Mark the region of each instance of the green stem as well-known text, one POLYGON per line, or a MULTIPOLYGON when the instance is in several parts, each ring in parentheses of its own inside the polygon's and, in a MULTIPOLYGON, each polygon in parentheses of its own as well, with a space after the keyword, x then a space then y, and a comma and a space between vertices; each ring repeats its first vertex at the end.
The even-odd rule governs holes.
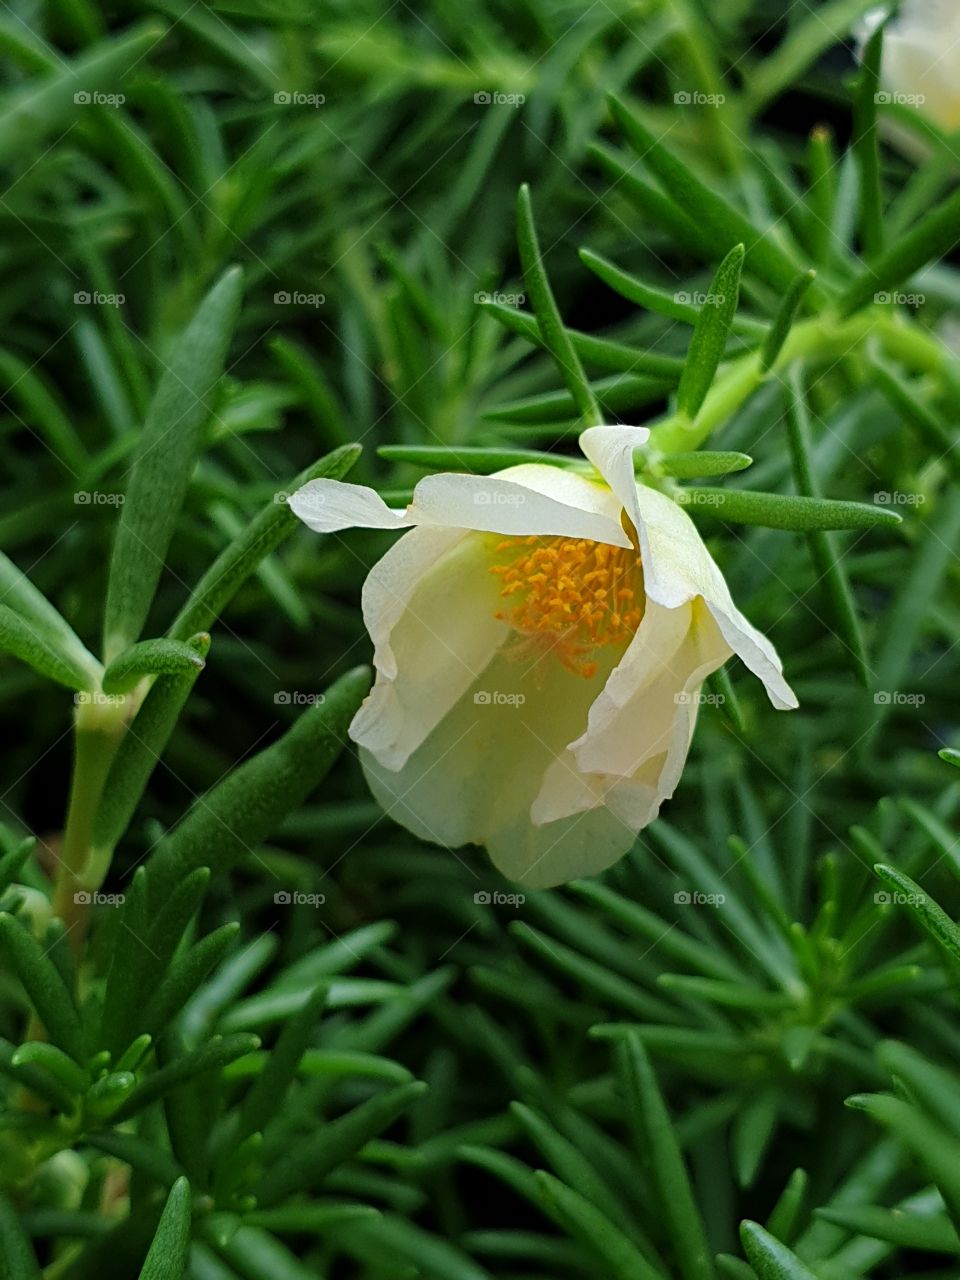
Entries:
POLYGON ((101 885, 106 868, 91 866, 91 847, 93 823, 109 768, 128 721, 130 698, 108 699, 100 693, 84 695, 76 710, 74 766, 63 843, 54 888, 53 911, 66 925, 72 948, 77 956, 82 952, 89 912, 89 894, 101 885))
POLYGON ((886 351, 920 372, 940 372, 949 358, 949 353, 938 339, 876 308, 868 308, 842 321, 831 315, 817 317, 794 325, 772 369, 765 373, 759 352, 754 352, 730 362, 716 379, 695 420, 691 422, 679 414, 672 415, 653 428, 651 442, 661 454, 698 449, 716 429, 724 424, 768 377, 775 376, 797 359, 841 359, 871 336, 877 336, 886 351))

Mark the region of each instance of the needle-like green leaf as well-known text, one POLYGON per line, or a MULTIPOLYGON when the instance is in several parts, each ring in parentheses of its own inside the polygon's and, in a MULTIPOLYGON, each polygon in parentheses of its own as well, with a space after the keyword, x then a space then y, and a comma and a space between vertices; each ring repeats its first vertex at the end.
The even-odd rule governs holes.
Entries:
POLYGON ((529 187, 522 185, 518 194, 517 212, 518 222, 518 240, 525 281, 529 293, 543 343, 551 354, 574 401, 583 424, 587 426, 602 423, 602 417, 595 397, 561 317, 543 263, 534 219, 529 187))
POLYGON ((864 254, 868 257, 877 256, 884 248, 884 233, 880 165, 878 147, 877 104, 883 48, 885 22, 881 21, 876 26, 862 50, 857 86, 854 97, 854 127, 852 145, 857 159, 860 183, 860 233, 864 254))
POLYGON ((680 413, 690 420, 694 420, 711 386, 718 367, 722 359, 739 297, 740 280, 744 259, 744 245, 738 244, 732 248, 717 269, 700 312, 688 350, 677 394, 677 408, 680 413))
POLYGON ((139 642, 116 657, 104 671, 102 682, 104 692, 111 695, 126 693, 134 687, 143 677, 151 675, 177 675, 192 674, 194 678, 203 669, 204 660, 195 645, 164 638, 158 638, 139 642))
MULTIPOLYGON (((573 330, 566 331, 575 354, 583 360, 605 370, 651 374, 679 379, 685 362, 679 357, 659 354, 573 330)), ((536 318, 518 309, 487 301, 482 308, 507 329, 524 337, 536 345, 546 348, 546 344, 536 318)))
POLYGON ((305 1135, 292 1150, 276 1162, 263 1178, 257 1192, 258 1203, 266 1207, 274 1205, 297 1191, 318 1188, 332 1170, 355 1155, 364 1145, 388 1127, 427 1091, 427 1085, 418 1080, 374 1096, 347 1113, 323 1125, 314 1133, 305 1135))
POLYGON ((581 1245, 600 1261, 606 1273, 616 1280, 665 1280, 664 1274, 650 1265, 634 1244, 591 1202, 556 1178, 540 1170, 535 1175, 543 1201, 549 1213, 559 1220, 581 1245))
POLYGON ((191 639, 185 647, 192 651, 197 660, 174 673, 161 675, 154 681, 112 760, 94 821, 93 836, 94 860, 102 863, 127 828, 152 773, 164 751, 192 687, 204 665, 210 645, 210 635, 202 633, 191 639))
POLYGON ((945 257, 960 241, 960 191, 955 191, 877 255, 869 259, 866 268, 856 276, 839 298, 838 306, 842 315, 849 315, 874 301, 889 303, 889 292, 907 281, 925 265, 945 257))
POLYGON ((236 1059, 259 1048, 261 1042, 257 1036, 244 1033, 214 1037, 200 1048, 177 1056, 170 1063, 149 1075, 132 1091, 112 1119, 119 1122, 138 1114, 142 1109, 176 1089, 183 1084, 207 1073, 216 1072, 236 1059))
POLYGON ((166 28, 154 21, 138 26, 115 38, 97 42, 73 62, 65 63, 59 58, 48 76, 8 93, 0 104, 0 163, 5 164, 22 151, 38 156, 45 137, 59 128, 67 128, 75 122, 78 106, 89 105, 93 90, 114 90, 124 78, 164 36, 166 28))
POLYGON ((0 911, 0 937, 11 965, 23 985, 38 1016, 45 1027, 51 1041, 77 1063, 85 1062, 85 1051, 79 1015, 75 1004, 53 962, 26 927, 11 915, 0 911))
POLYGON ((892 900, 906 908, 922 929, 935 939, 956 961, 960 961, 960 928, 934 900, 913 880, 895 868, 879 863, 874 868, 876 875, 893 890, 892 900))
POLYGON ((701 451, 667 454, 659 459, 659 468, 667 475, 680 479, 713 477, 726 475, 744 470, 752 465, 753 459, 747 454, 731 451, 701 451))
POLYGON ((886 1128, 925 1165, 943 1197, 955 1229, 960 1228, 960 1142, 945 1133, 941 1124, 932 1120, 919 1108, 893 1096, 882 1094, 862 1094, 847 1098, 846 1105, 852 1109, 865 1112, 886 1128))
POLYGON ((582 262, 612 289, 623 297, 639 306, 681 322, 695 325, 700 311, 694 304, 667 292, 647 285, 636 277, 620 269, 600 255, 588 249, 581 249, 579 255, 582 262))
POLYGON ((896 528, 903 520, 895 511, 855 502, 751 491, 690 486, 681 491, 678 500, 690 513, 730 522, 793 531, 896 528))
POLYGON ((154 1238, 140 1274, 140 1280, 183 1280, 187 1270, 191 1224, 191 1187, 185 1176, 175 1182, 170 1191, 154 1238))
POLYGON ((96 676, 89 667, 82 666, 73 660, 72 654, 61 647, 56 638, 4 605, 0 603, 0 650, 8 653, 29 665, 39 674, 76 691, 89 690, 95 686, 96 676))
POLYGON ((23 1228, 18 1212, 5 1194, 0 1193, 0 1273, 4 1280, 41 1280, 41 1271, 31 1243, 23 1228))
POLYGON ((836 1224, 855 1236, 863 1236, 886 1242, 902 1249, 959 1255, 960 1251, 960 1237, 946 1214, 912 1213, 900 1209, 891 1210, 873 1206, 834 1207, 818 1208, 814 1210, 815 1215, 825 1221, 836 1224))
POLYGON ((637 1034, 628 1034, 616 1044, 617 1072, 628 1108, 627 1115, 633 1131, 638 1154, 647 1160, 658 1193, 660 1210, 668 1224, 679 1271, 686 1280, 708 1280, 715 1275, 703 1225, 673 1127, 645 1048, 637 1034))
POLYGON ((759 1280, 817 1280, 814 1275, 791 1250, 756 1222, 746 1221, 741 1224, 740 1233, 744 1251, 759 1280))
MULTIPOLYGON (((830 533, 820 530, 810 532, 808 538, 811 554, 818 580, 824 583, 834 622, 839 636, 848 651, 855 674, 863 687, 869 687, 871 679, 863 634, 846 571, 830 533)), ((792 369, 788 376, 787 431, 795 482, 799 493, 809 497, 820 497, 819 487, 814 469, 812 436, 805 392, 799 373, 792 369)))
POLYGON ((656 175, 677 205, 693 218, 715 253, 727 254, 739 244, 745 245, 748 266, 776 289, 787 290, 801 268, 788 252, 746 218, 729 202, 706 186, 678 157, 665 138, 658 138, 629 107, 613 94, 608 99, 615 120, 647 167, 656 175))
POLYGON ((781 351, 805 296, 816 276, 816 271, 808 270, 797 276, 785 294, 761 350, 760 360, 762 369, 770 371, 775 363, 781 351))
POLYGON ((200 447, 202 430, 212 410, 212 395, 220 378, 239 309, 242 291, 242 274, 239 268, 229 268, 208 293, 162 365, 163 371, 140 435, 119 522, 110 567, 104 623, 104 650, 108 662, 138 640, 143 629, 200 447))

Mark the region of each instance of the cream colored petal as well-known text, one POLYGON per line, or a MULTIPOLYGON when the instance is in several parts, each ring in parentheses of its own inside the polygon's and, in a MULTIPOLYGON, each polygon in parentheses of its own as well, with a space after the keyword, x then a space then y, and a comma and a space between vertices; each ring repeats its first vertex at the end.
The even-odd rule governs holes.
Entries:
POLYGON ((597 804, 606 804, 637 831, 655 817, 663 800, 668 799, 678 785, 693 733, 704 679, 730 657, 730 650, 701 600, 673 611, 649 602, 642 624, 623 658, 590 709, 587 731, 570 745, 562 761, 548 773, 533 808, 534 821, 545 822, 597 804), (569 782, 574 775, 581 780, 577 789, 569 782))
POLYGON ((621 425, 602 425, 585 429, 579 437, 579 446, 583 454, 593 465, 621 502, 622 506, 629 516, 635 505, 633 494, 636 489, 634 462, 635 451, 649 442, 650 432, 647 428, 621 425))
POLYGON ((510 469, 492 477, 442 473, 425 477, 416 486, 411 504, 402 512, 391 510, 371 488, 328 479, 311 480, 289 498, 291 509, 316 532, 333 532, 352 527, 399 529, 418 524, 520 536, 530 534, 555 535, 630 546, 614 507, 604 497, 602 487, 555 467, 532 464, 510 469))
POLYGON ((616 545, 629 546, 629 539, 624 539, 620 517, 622 506, 607 484, 573 471, 551 465, 537 464, 524 464, 499 471, 493 478, 508 479, 571 507, 601 518, 621 532, 616 545))
MULTIPOLYGON (((684 691, 693 669, 690 640, 692 605, 671 611, 649 603, 642 624, 623 658, 590 709, 586 731, 569 745, 567 773, 577 773, 589 784, 595 803, 602 803, 617 784, 635 777, 652 759, 662 759, 664 764, 672 746, 676 752, 677 722, 683 719, 682 753, 684 757, 696 716, 689 717, 687 705, 676 698, 684 691)), ((547 779, 534 807, 534 819, 542 822, 577 810, 571 807, 572 794, 565 792, 563 774, 557 769, 547 779)), ((723 649, 720 662, 730 653, 723 649)))
POLYGON ((523 821, 496 831, 487 843, 490 858, 501 873, 523 889, 532 890, 551 888, 582 877, 598 875, 621 859, 636 842, 636 830, 626 823, 610 807, 600 807, 539 826, 523 821))
POLYGON ((628 776, 639 766, 668 748, 677 737, 686 744, 693 731, 697 699, 693 696, 705 679, 732 655, 715 620, 699 597, 677 609, 666 609, 649 600, 638 632, 591 709, 586 734, 571 746, 580 769, 587 772, 599 770, 628 776), (678 719, 684 721, 685 731, 677 736, 675 724, 678 719))
POLYGON ((536 534, 582 538, 619 545, 630 545, 618 521, 603 513, 599 505, 584 509, 573 496, 591 488, 587 480, 580 486, 571 486, 566 473, 560 468, 532 464, 490 476, 455 474, 438 474, 426 477, 417 485, 408 513, 416 522, 479 530, 514 536, 536 534))
POLYGON ((509 634, 509 626, 494 617, 500 605, 500 581, 489 573, 492 537, 471 532, 423 527, 406 534, 372 569, 364 585, 362 601, 365 622, 375 646, 376 684, 349 726, 352 739, 374 753, 385 767, 399 770, 470 685, 479 677, 509 634))
POLYGON ((884 38, 882 80, 887 88, 910 99, 917 98, 916 108, 950 133, 960 125, 960 90, 957 78, 957 46, 960 41, 960 11, 953 0, 907 0, 900 8, 899 17, 887 27, 884 38))
MULTIPOLYGON (((560 829, 560 823, 573 821, 578 814, 587 820, 604 811, 616 819, 616 823, 635 838, 637 834, 657 818, 663 801, 671 796, 676 783, 665 789, 665 771, 667 758, 665 754, 651 757, 629 778, 582 775, 581 790, 581 804, 575 808, 570 803, 563 807, 571 810, 566 816, 547 821, 538 830, 560 829)), ((553 785, 553 778, 545 779, 544 796, 553 785)), ((574 878, 579 874, 574 867, 566 878, 574 878)), ((624 853, 633 844, 632 840, 624 847, 624 853)))
POLYGON ((289 496, 288 504, 293 511, 309 528, 320 533, 335 532, 356 527, 366 528, 395 529, 410 527, 414 522, 405 512, 391 509, 373 489, 331 479, 314 479, 289 496))
POLYGON ((634 696, 608 716, 606 706, 598 707, 596 719, 581 744, 577 744, 577 760, 581 768, 599 767, 626 769, 638 764, 636 780, 647 780, 655 789, 655 799, 651 813, 646 791, 635 797, 630 787, 615 787, 606 802, 625 819, 640 827, 657 815, 662 802, 671 798, 680 781, 690 747, 703 695, 703 681, 728 659, 731 652, 714 619, 698 600, 694 605, 689 630, 681 646, 654 679, 638 689, 634 696), (635 744, 633 724, 638 716, 650 724, 651 732, 642 744, 635 744))
MULTIPOLYGON (((885 89, 903 97, 910 104, 949 133, 960 127, 960 91, 957 84, 955 51, 960 41, 960 10, 954 0, 902 0, 897 18, 886 26, 883 45, 882 85, 885 89)), ((900 149, 922 159, 928 152, 911 132, 888 119, 884 123, 884 131, 900 149)), ((887 17, 888 6, 880 6, 864 15, 856 30, 862 58, 863 48, 877 26, 887 17)))
POLYGON ((622 502, 627 515, 638 531, 647 598, 673 610, 701 596, 715 619, 726 642, 764 684, 772 704, 781 710, 798 706, 795 696, 783 677, 781 663, 770 641, 752 626, 734 605, 726 582, 688 515, 667 496, 634 480, 633 451, 647 440, 648 433, 642 428, 609 426, 588 428, 580 437, 581 448, 622 502))
POLYGON ((893 92, 903 96, 921 112, 947 132, 953 132, 960 124, 960 91, 957 83, 955 57, 944 55, 940 39, 932 49, 926 39, 910 34, 899 37, 892 31, 885 39, 883 57, 883 83, 893 92))
POLYGON ((423 839, 453 847, 473 843, 485 845, 496 865, 509 877, 532 888, 593 872, 613 862, 632 842, 634 834, 600 811, 592 823, 568 821, 538 827, 531 821, 531 808, 547 771, 564 747, 584 732, 590 705, 602 685, 606 672, 589 681, 568 672, 558 663, 552 661, 537 673, 500 652, 398 771, 387 768, 369 751, 361 750, 361 761, 375 797, 396 820, 423 839))
POLYGON ((496 811, 496 821, 481 824, 487 834, 468 836, 464 832, 481 830, 479 825, 467 826, 457 813, 455 786, 448 778, 441 755, 435 750, 420 757, 426 773, 423 787, 412 780, 406 770, 395 774, 383 769, 369 753, 361 751, 361 763, 373 797, 393 819, 423 840, 453 848, 472 843, 483 844, 494 866, 522 890, 538 890, 553 887, 582 877, 596 875, 616 863, 635 843, 636 833, 610 809, 600 807, 536 827, 524 810, 515 806, 502 812, 500 800, 487 798, 488 808, 496 811))

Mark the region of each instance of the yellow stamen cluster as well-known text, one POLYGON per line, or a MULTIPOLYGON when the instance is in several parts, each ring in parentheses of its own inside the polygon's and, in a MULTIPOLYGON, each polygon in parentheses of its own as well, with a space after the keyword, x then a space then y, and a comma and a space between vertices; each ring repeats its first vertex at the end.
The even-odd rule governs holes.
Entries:
POLYGON ((495 548, 499 560, 489 570, 503 581, 500 595, 511 604, 494 615, 507 623, 524 638, 519 653, 541 658, 552 652, 566 669, 587 679, 595 675, 599 665, 592 656, 599 647, 627 644, 638 628, 643 615, 644 598, 641 566, 638 551, 580 539, 536 535, 503 539, 495 548))

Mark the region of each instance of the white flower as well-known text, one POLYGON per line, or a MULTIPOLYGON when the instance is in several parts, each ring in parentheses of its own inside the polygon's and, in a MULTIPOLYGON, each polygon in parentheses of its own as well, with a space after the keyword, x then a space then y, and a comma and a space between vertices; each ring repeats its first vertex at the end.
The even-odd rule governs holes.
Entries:
POLYGON ((375 647, 376 683, 349 729, 374 796, 396 820, 423 839, 445 845, 483 844, 504 875, 534 889, 603 870, 624 854, 678 784, 692 736, 704 679, 735 652, 764 683, 772 703, 781 710, 797 706, 772 645, 736 610, 723 577, 686 513, 668 497, 635 481, 633 451, 650 436, 645 428, 598 425, 580 435, 581 449, 599 474, 593 479, 551 465, 526 464, 487 477, 440 473, 421 480, 406 511, 391 511, 372 489, 316 479, 291 496, 291 509, 314 530, 328 533, 354 526, 410 530, 374 567, 363 586, 363 615, 375 647))
MULTIPOLYGON (((946 132, 952 132, 960 127, 960 6, 956 0, 902 0, 897 18, 889 23, 885 29, 881 75, 882 84, 895 100, 915 107, 946 132)), ((860 25, 858 35, 863 45, 888 12, 881 7, 869 13, 860 25)))

